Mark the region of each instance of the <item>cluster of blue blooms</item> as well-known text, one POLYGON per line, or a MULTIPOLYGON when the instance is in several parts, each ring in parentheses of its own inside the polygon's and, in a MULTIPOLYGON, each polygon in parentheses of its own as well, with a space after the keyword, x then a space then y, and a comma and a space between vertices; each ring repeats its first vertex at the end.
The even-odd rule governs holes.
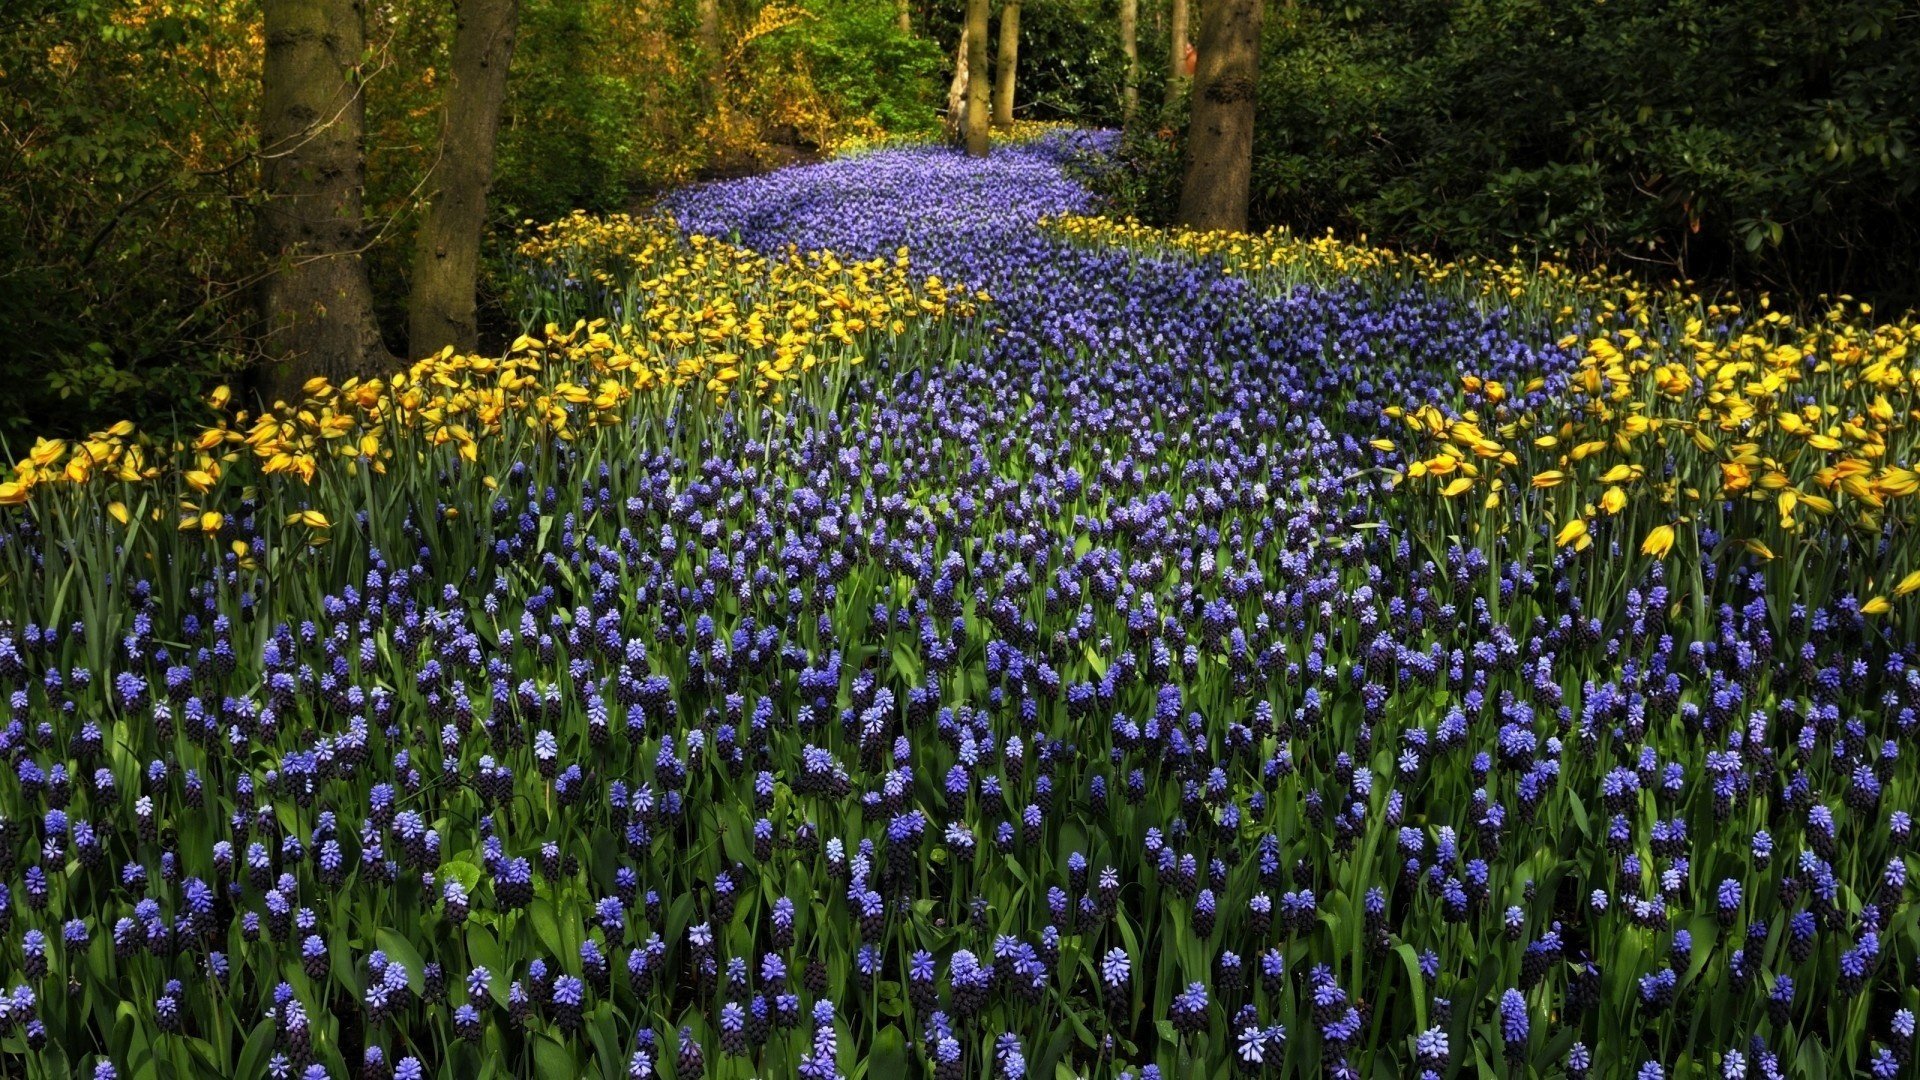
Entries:
MULTIPOLYGON (((1034 227, 1039 216, 1091 208, 1062 163, 1101 144, 1084 133, 999 150, 983 164, 937 148, 891 151, 678 192, 670 205, 685 229, 868 258, 908 246, 917 264, 992 294, 960 357, 873 356, 836 410, 744 425, 731 415, 592 464, 556 444, 507 471, 491 505, 459 508, 478 555, 457 561, 431 546, 368 552, 354 577, 247 569, 230 557, 115 582, 125 602, 109 624, 77 622, 44 590, 0 581, 0 972, 0 1071, 9 1075, 363 1077, 539 1075, 888 1077, 1267 1075, 1448 1077, 1473 1068, 1577 1077, 1913 1075, 1916 910, 1908 901, 1920 657, 1841 602, 1781 608, 1756 567, 1714 557, 1679 578, 1657 561, 1591 589, 1605 546, 1530 564, 1396 512, 1384 408, 1442 402, 1461 365, 1555 394, 1574 366, 1545 330, 1422 293, 1382 299, 1356 286, 1271 294, 1208 263, 1069 244, 1034 227)), ((0 543, 43 550, 34 517, 0 516, 0 543)), ((264 492, 236 526, 256 530, 283 510, 264 492)))

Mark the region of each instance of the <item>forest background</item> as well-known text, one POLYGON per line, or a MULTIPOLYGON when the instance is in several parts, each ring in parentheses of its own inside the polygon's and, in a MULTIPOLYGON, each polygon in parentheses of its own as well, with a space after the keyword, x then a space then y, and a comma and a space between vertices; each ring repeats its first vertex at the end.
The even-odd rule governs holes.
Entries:
MULTIPOLYGON (((1248 221, 1445 252, 1561 259, 1773 291, 1801 300, 1842 291, 1897 308, 1920 300, 1920 8, 1893 0, 1431 0, 1361 3, 1273 0, 1261 9, 1248 221)), ((261 233, 274 154, 263 136, 261 0, 11 0, 0 13, 0 314, 10 340, 0 362, 0 440, 76 432, 124 418, 157 424, 260 365, 261 233)), ((955 0, 520 0, 480 250, 478 320, 482 344, 499 347, 518 329, 492 284, 519 228, 570 213, 632 210, 670 186, 800 161, 864 144, 942 137, 967 5, 955 0)), ((1119 162, 1091 173, 1115 211, 1159 222, 1178 218, 1189 103, 1182 57, 1209 0, 1029 0, 1017 9, 1018 88, 1003 98, 1016 118, 1126 128, 1119 162)), ((372 284, 372 319, 388 350, 406 355, 414 245, 440 171, 457 6, 444 0, 390 0, 363 5, 364 215, 355 241, 372 284)), ((1008 6, 993 0, 984 58, 1002 78, 1008 6)))

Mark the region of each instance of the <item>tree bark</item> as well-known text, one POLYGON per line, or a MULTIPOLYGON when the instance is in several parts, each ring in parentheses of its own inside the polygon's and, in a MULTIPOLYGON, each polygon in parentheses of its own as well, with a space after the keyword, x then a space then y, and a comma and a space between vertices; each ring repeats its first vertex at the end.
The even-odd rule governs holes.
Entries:
POLYGON ((710 67, 718 67, 721 50, 719 23, 719 0, 697 0, 696 9, 698 42, 705 55, 705 60, 710 67))
POLYGON ((427 357, 446 346, 468 353, 477 348, 476 291, 481 240, 486 223, 487 199, 493 176, 498 131, 517 26, 519 0, 456 0, 456 23, 452 54, 452 81, 447 87, 441 153, 432 178, 438 183, 416 241, 409 310, 411 354, 415 358, 427 357))
POLYGON ((1126 71, 1122 105, 1123 119, 1131 121, 1138 108, 1140 64, 1138 46, 1138 0, 1120 0, 1119 24, 1122 50, 1126 60, 1126 71))
POLYGON ((1188 161, 1177 220, 1196 229, 1244 232, 1247 225, 1263 0, 1210 0, 1205 11, 1188 141, 1188 161))
POLYGON ((988 46, 989 0, 967 0, 968 75, 966 113, 966 149, 969 156, 984 157, 989 151, 990 90, 988 46))
POLYGON ((996 81, 993 122, 996 127, 1009 128, 1014 124, 1014 105, 1018 50, 1019 21, 1021 6, 1020 0, 1005 0, 1002 5, 1000 20, 999 54, 995 73, 996 81))
POLYGON ((967 101, 971 36, 969 27, 963 24, 956 50, 954 74, 950 82, 947 97, 947 113, 946 120, 950 142, 956 145, 962 144, 966 134, 967 101))
POLYGON ((703 83, 708 106, 716 105, 721 99, 725 65, 721 37, 719 0, 696 0, 696 32, 700 55, 700 71, 704 73, 703 83))
POLYGON ((260 115, 264 202, 258 218, 258 244, 266 267, 258 297, 263 326, 262 351, 269 363, 259 374, 258 386, 264 398, 298 401, 302 384, 316 375, 336 380, 372 373, 392 363, 376 322, 372 293, 362 256, 365 165, 363 89, 359 67, 364 49, 364 8, 361 0, 263 0, 264 52, 260 115))
POLYGON ((897 0, 897 23, 900 34, 910 36, 912 33, 912 25, 910 15, 909 0, 897 0))
POLYGON ((1165 94, 1165 100, 1168 107, 1176 104, 1187 88, 1189 79, 1186 54, 1190 45, 1189 30, 1189 0, 1171 0, 1170 11, 1170 39, 1168 69, 1165 94))

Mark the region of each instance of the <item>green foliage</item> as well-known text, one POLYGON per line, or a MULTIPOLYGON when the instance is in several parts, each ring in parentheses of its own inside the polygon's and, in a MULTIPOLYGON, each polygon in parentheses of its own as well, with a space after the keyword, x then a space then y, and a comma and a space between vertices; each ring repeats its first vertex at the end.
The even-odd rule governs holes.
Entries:
MULTIPOLYGON (((0 433, 74 434, 131 418, 147 429, 164 428, 178 404, 240 374, 250 361, 254 287, 262 270, 253 251, 253 211, 260 198, 252 122, 261 60, 259 0, 17 0, 0 6, 0 316, 16 343, 0 357, 0 433)), ((933 130, 945 59, 932 40, 899 33, 891 0, 806 0, 796 22, 775 31, 789 0, 721 0, 719 57, 701 45, 694 0, 523 0, 490 206, 501 224, 559 217, 574 209, 616 210, 717 167, 762 167, 780 160, 770 142, 789 156, 818 151, 840 130, 871 137, 933 130)), ((403 337, 413 227, 430 187, 446 84, 452 8, 441 0, 398 0, 368 7, 366 256, 381 321, 396 345, 403 337)), ((482 281, 483 318, 505 323, 482 281)))
POLYGON ((640 192, 684 179, 688 170, 681 150, 694 142, 702 92, 691 56, 691 5, 669 5, 655 17, 625 15, 605 0, 525 0, 507 107, 501 128, 494 194, 498 216, 505 220, 552 219, 577 208, 597 211, 622 207, 640 192))
POLYGON ((241 202, 249 135, 226 116, 234 58, 215 45, 231 19, 231 7, 216 1, 170 5, 156 11, 126 0, 29 0, 0 14, 0 324, 7 326, 11 345, 0 355, 0 439, 32 422, 37 432, 64 430, 64 418, 165 413, 171 402, 224 378, 234 365, 229 335, 244 298, 230 270, 232 253, 246 244, 244 220, 232 210, 241 202))
POLYGON ((1121 142, 1112 154, 1091 154, 1069 161, 1072 173, 1103 200, 1107 214, 1161 224, 1173 220, 1183 177, 1182 138, 1188 117, 1185 99, 1166 107, 1149 107, 1143 99, 1141 117, 1123 129, 1121 142))
POLYGON ((1632 258, 1692 275, 1739 278, 1808 291, 1856 286, 1911 300, 1920 224, 1920 167, 1910 154, 1920 121, 1920 22, 1906 6, 1884 0, 1610 0, 1606 3, 1479 0, 1423 2, 1389 5, 1298 2, 1275 11, 1266 34, 1256 150, 1255 218, 1316 231, 1330 226, 1455 251, 1564 255, 1580 262, 1632 258))
MULTIPOLYGON (((1920 300, 1920 166, 1912 152, 1920 133, 1920 17, 1892 0, 1613 0, 1562 4, 1533 0, 1420 0, 1381 6, 1303 0, 1271 8, 1263 44, 1252 214, 1258 224, 1367 235, 1444 252, 1558 257, 1582 265, 1639 263, 1662 273, 1785 288, 1801 295, 1849 289, 1903 305, 1920 300)), ((1153 221, 1167 221, 1181 179, 1159 134, 1167 119, 1148 110, 1124 143, 1121 167, 1099 181, 1118 207, 1153 221), (1146 190, 1156 177, 1170 192, 1146 190)))
MULTIPOLYGON (((1117 0, 1028 0, 1021 7, 1016 116, 1022 120, 1065 121, 1100 127, 1119 127, 1126 66, 1118 34, 1117 0)), ((964 16, 964 0, 939 0, 931 5, 927 31, 936 40, 943 59, 939 71, 942 92, 950 74, 964 16)), ((1157 0, 1142 0, 1138 47, 1142 62, 1142 101, 1158 101, 1163 70, 1159 62, 1167 50, 1164 32, 1155 40, 1156 29, 1149 15, 1157 0)), ((992 0, 990 71, 997 65, 1000 0, 992 0)))
MULTIPOLYGON (((1118 126, 1125 68, 1117 27, 1117 5, 1111 0, 1030 0, 1021 7, 1017 113, 1021 119, 1068 120, 1098 126, 1118 126)), ((997 42, 999 9, 996 2, 994 30, 997 42)), ((1142 54, 1149 49, 1142 33, 1142 54)), ((1154 0, 1148 0, 1140 6, 1147 9, 1154 0)))
POLYGON ((815 86, 843 117, 862 117, 891 134, 928 134, 937 130, 941 82, 946 58, 936 44, 927 38, 900 34, 895 7, 889 0, 813 0, 805 6, 816 18, 801 29, 797 45, 807 60, 815 86))

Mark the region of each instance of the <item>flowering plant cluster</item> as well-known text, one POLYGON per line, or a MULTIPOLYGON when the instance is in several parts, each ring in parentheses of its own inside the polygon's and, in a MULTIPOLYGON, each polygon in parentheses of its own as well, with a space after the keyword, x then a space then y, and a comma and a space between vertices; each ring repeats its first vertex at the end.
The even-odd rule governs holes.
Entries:
MULTIPOLYGON (((311 483, 230 459, 212 526, 144 528, 165 498, 136 477, 44 482, 0 520, 0 1071, 30 1077, 985 1077, 1912 1076, 1920 909, 1911 903, 1920 671, 1907 596, 1875 604, 1785 579, 1747 544, 1706 539, 1653 554, 1601 515, 1583 543, 1554 543, 1567 486, 1528 483, 1542 416, 1603 425, 1582 350, 1596 322, 1344 268, 1297 281, 1235 271, 1164 236, 1105 243, 1040 223, 1093 209, 1064 167, 1109 137, 1070 131, 1000 148, 983 163, 940 148, 897 149, 679 191, 666 205, 689 241, 628 220, 570 220, 529 238, 525 258, 563 269, 526 292, 534 319, 581 326, 559 352, 705 358, 659 407, 599 417, 592 395, 507 410, 468 448, 318 453, 311 483), (834 275, 925 314, 921 328, 875 335, 832 395, 739 390, 792 332, 872 334, 884 315, 777 273, 834 275), (1401 451, 1409 417, 1479 470, 1474 515, 1411 470, 1439 450, 1401 451), (679 307, 656 302, 661 251, 705 290, 679 307), (761 330, 750 314, 790 296, 811 314, 761 330), (719 356, 751 349, 731 390, 708 390, 719 356)), ((1884 581, 1907 554, 1891 511, 1870 532, 1820 532, 1826 581, 1884 581)), ((1679 442, 1648 440, 1605 452, 1640 454, 1648 488, 1687 468, 1679 442)), ((1890 420, 1874 469, 1912 466, 1890 420)), ((552 334, 514 378, 553 380, 552 334)))
MULTIPOLYGON (((0 506, 26 503, 37 486, 160 483, 178 491, 179 528, 219 532, 229 491, 281 475, 310 485, 329 461, 328 479, 351 477, 362 467, 383 474, 395 459, 433 462, 451 452, 468 462, 509 463, 527 450, 521 439, 576 441, 585 433, 665 419, 690 395, 695 412, 725 402, 741 387, 777 406, 794 393, 831 399, 866 355, 885 346, 935 352, 947 347, 937 325, 971 315, 985 294, 911 274, 906 249, 857 262, 791 249, 770 256, 700 235, 684 236, 667 220, 577 215, 535 230, 519 247, 511 285, 527 316, 527 330, 501 358, 442 351, 386 378, 309 381, 298 402, 283 402, 257 416, 234 410, 231 392, 221 386, 208 404, 222 417, 191 441, 159 445, 126 422, 79 440, 39 439, 0 484, 0 506)), ((157 521, 164 499, 148 501, 157 521)))

